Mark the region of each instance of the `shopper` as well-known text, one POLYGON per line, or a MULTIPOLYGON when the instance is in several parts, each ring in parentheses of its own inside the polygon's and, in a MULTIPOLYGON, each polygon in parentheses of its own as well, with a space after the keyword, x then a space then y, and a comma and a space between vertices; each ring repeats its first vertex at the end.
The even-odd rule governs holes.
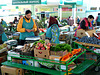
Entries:
POLYGON ((59 26, 60 24, 60 20, 59 22, 58 16, 54 16, 54 17, 58 22, 59 26))
POLYGON ((32 17, 31 19, 32 12, 29 10, 28 9, 25 13, 25 16, 19 20, 19 22, 17 26, 17 31, 22 33, 20 33, 20 38, 19 38, 21 42, 21 45, 23 45, 25 41, 25 38, 35 36, 34 33, 35 32, 37 31, 37 27, 35 23, 35 21, 32 17))
POLYGON ((69 20, 73 20, 73 19, 72 15, 69 19, 69 20))
POLYGON ((98 13, 98 15, 96 19, 97 26, 100 26, 100 13, 98 13))
POLYGON ((50 17, 49 21, 49 25, 46 33, 46 38, 48 38, 49 39, 51 43, 59 43, 59 33, 60 35, 58 22, 54 17, 50 17))
POLYGON ((17 17, 14 17, 14 21, 13 22, 14 24, 18 23, 17 17))
MULTIPOLYGON (((92 26, 91 21, 95 18, 91 15, 89 15, 88 18, 84 18, 81 22, 77 29, 86 29, 84 30, 92 29, 92 26)), ((76 30, 75 35, 77 38, 77 34, 76 36, 77 32, 76 30)))
MULTIPOLYGON (((4 31, 4 29, 1 25, 0 23, 0 39, 2 42, 2 43, 8 40, 6 35, 4 31)), ((0 43, 1 45, 1 41, 0 43)))
POLYGON ((95 21, 93 20, 91 21, 92 27, 95 27, 95 21))
POLYGON ((69 16, 67 20, 69 20, 71 16, 69 16))
POLYGON ((2 26, 7 26, 7 24, 2 18, 1 21, 2 26))
POLYGON ((78 15, 77 17, 77 22, 78 26, 80 22, 80 17, 78 15))

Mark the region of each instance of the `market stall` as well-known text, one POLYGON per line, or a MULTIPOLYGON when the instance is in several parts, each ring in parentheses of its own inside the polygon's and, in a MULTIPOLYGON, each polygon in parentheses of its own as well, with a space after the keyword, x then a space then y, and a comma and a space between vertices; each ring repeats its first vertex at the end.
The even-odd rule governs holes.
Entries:
MULTIPOLYGON (((6 62, 2 63, 4 65, 18 68, 34 71, 34 74, 31 75, 35 75, 35 72, 40 72, 48 74, 57 75, 66 75, 71 73, 75 74, 76 70, 77 70, 77 74, 79 74, 94 63, 95 62, 91 60, 87 60, 84 62, 86 63, 90 61, 91 63, 92 64, 88 63, 88 64, 84 69, 80 69, 80 72, 78 68, 83 66, 81 65, 85 63, 83 63, 82 63, 78 66, 73 62, 79 57, 86 52, 85 50, 77 49, 72 49, 70 45, 66 44, 60 44, 56 45, 54 44, 50 44, 46 39, 45 41, 39 40, 41 41, 37 41, 33 44, 28 44, 23 46, 25 47, 20 47, 18 50, 18 48, 13 50, 8 53, 7 60, 6 62), (28 51, 33 54, 35 55, 28 54, 28 51), (44 65, 45 67, 45 68, 43 67, 44 65), (63 48, 63 52, 62 50, 63 48), (33 51, 35 52, 32 52, 33 51)), ((5 72, 7 71, 3 72, 1 73, 7 73, 5 72)), ((79 64, 78 62, 77 64, 79 64)))

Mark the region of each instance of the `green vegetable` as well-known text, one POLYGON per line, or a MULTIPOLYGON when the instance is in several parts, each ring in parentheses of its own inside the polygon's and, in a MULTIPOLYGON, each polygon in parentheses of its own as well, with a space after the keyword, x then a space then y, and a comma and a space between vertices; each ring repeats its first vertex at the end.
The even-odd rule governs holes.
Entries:
POLYGON ((51 46, 50 49, 51 51, 55 51, 56 48, 53 46, 51 46))
POLYGON ((37 41, 43 44, 46 42, 43 40, 41 40, 37 41))
POLYGON ((61 51, 61 49, 58 45, 56 48, 55 46, 55 51, 61 51))
POLYGON ((33 45, 35 45, 39 42, 37 40, 36 43, 35 41, 33 45))
POLYGON ((39 42, 43 44, 46 42, 42 40, 41 40, 34 42, 33 46, 34 45, 38 45, 36 44, 39 43, 39 42))
POLYGON ((57 44, 54 48, 52 45, 50 50, 53 51, 63 51, 68 50, 66 51, 71 52, 72 48, 69 44, 57 44))

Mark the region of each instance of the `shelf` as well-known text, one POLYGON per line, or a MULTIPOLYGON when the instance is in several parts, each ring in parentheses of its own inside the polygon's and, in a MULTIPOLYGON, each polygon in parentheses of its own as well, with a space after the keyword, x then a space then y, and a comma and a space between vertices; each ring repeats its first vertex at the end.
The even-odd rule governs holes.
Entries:
POLYGON ((1 64, 3 64, 4 65, 14 67, 20 68, 28 70, 40 72, 49 74, 54 75, 64 75, 65 73, 65 72, 54 70, 42 68, 31 66, 20 64, 7 61, 1 64))
POLYGON ((88 68, 96 62, 93 60, 85 60, 84 62, 80 64, 74 69, 69 72, 75 74, 80 74, 86 70, 88 68))
POLYGON ((100 45, 87 43, 75 41, 76 43, 87 46, 91 46, 100 48, 100 45))

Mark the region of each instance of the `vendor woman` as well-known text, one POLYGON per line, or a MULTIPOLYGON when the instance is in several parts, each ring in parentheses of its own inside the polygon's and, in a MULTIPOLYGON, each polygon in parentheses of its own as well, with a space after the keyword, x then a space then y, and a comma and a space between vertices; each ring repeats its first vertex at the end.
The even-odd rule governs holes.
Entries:
POLYGON ((30 37, 35 36, 34 33, 35 32, 37 31, 37 27, 35 23, 35 20, 31 17, 32 13, 30 10, 28 10, 25 12, 25 16, 19 20, 18 26, 17 27, 17 31, 22 33, 20 33, 20 38, 19 38, 22 46, 23 44, 24 46, 25 39, 26 37, 30 37))
POLYGON ((4 31, 4 29, 0 24, 0 44, 2 44, 4 42, 8 40, 6 35, 4 31))
POLYGON ((1 18, 1 23, 3 26, 7 26, 7 23, 2 19, 1 18))
POLYGON ((49 25, 46 33, 46 38, 48 38, 49 39, 51 43, 55 43, 58 44, 59 42, 59 35, 60 35, 58 22, 54 17, 50 17, 49 21, 49 25))
MULTIPOLYGON (((94 18, 92 15, 89 15, 88 18, 84 18, 81 22, 77 29, 86 29, 84 30, 92 29, 92 24, 91 23, 94 18)), ((77 36, 77 34, 76 36, 77 32, 76 30, 75 35, 76 38, 77 36)))

